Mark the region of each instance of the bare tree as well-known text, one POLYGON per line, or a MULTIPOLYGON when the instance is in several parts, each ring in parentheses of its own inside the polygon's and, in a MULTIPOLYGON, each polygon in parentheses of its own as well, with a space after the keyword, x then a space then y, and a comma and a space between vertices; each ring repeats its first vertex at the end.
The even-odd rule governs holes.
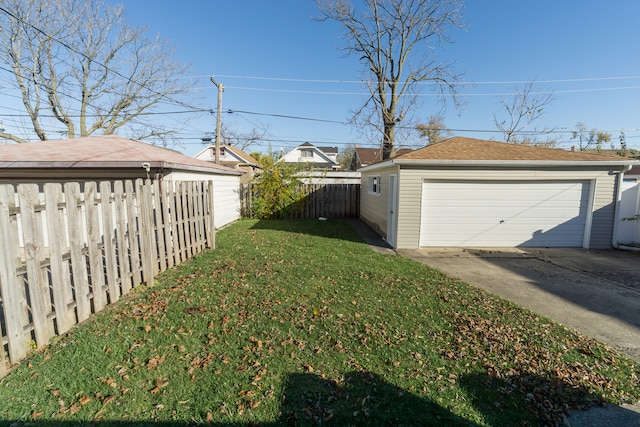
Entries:
POLYGON ((232 145, 243 151, 244 151, 253 144, 264 139, 268 131, 268 126, 262 125, 258 127, 254 127, 249 134, 242 134, 232 129, 223 122, 221 131, 222 137, 222 141, 227 144, 232 145))
POLYGON ((339 152, 337 156, 337 160, 343 170, 351 170, 352 163, 355 153, 356 145, 349 143, 339 152))
POLYGON ((396 125, 405 120, 417 101, 417 82, 430 82, 441 97, 450 92, 457 107, 456 89, 459 76, 452 73, 452 64, 440 61, 436 54, 438 49, 451 42, 448 34, 452 28, 461 27, 462 0, 364 0, 365 10, 359 10, 348 0, 316 0, 324 20, 333 20, 342 24, 346 41, 345 52, 360 59, 364 66, 365 79, 371 95, 360 110, 354 114, 354 123, 360 119, 369 124, 373 124, 382 135, 383 159, 393 156, 396 140, 396 125))
MULTIPOLYGON (((66 0, 4 0, 0 6, 0 62, 12 70, 13 83, 20 94, 33 131, 39 140, 48 140, 51 133, 66 134, 69 139, 94 134, 112 134, 120 130, 131 133, 129 137, 142 138, 151 136, 166 137, 172 130, 153 125, 143 117, 161 103, 181 104, 174 97, 189 89, 186 83, 179 84, 176 79, 186 68, 171 59, 173 49, 165 40, 144 38, 145 29, 134 29, 126 25, 122 5, 109 6, 100 1, 66 0)), ((25 141, 13 132, 0 132, 0 137, 19 142, 25 141)))
POLYGON ((552 129, 536 129, 531 126, 543 115, 545 107, 553 101, 553 94, 535 89, 535 82, 529 82, 523 86, 514 88, 516 91, 512 98, 501 97, 502 112, 494 115, 493 119, 496 127, 503 132, 506 143, 518 143, 530 145, 554 145, 556 141, 548 136, 552 133, 552 129), (547 137, 544 141, 540 139, 541 135, 547 137))
POLYGON ((444 124, 444 117, 439 115, 431 115, 427 124, 419 124, 415 127, 420 133, 420 137, 428 139, 428 145, 439 143, 451 137, 452 133, 444 124))
MULTIPOLYGON (((572 131, 572 140, 577 140, 579 144, 579 150, 584 151, 594 147, 599 153, 602 149, 602 144, 611 142, 612 136, 610 133, 605 132, 594 129, 588 130, 587 126, 584 123, 580 122, 576 124, 576 130, 572 131)), ((626 149, 626 141, 624 145, 626 149)))

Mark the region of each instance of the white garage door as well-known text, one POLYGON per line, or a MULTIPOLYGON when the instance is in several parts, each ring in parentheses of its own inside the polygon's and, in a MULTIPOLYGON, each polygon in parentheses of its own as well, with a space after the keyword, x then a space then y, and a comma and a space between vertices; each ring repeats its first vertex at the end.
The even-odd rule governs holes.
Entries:
POLYGON ((420 246, 464 246, 511 247, 518 246, 541 247, 579 247, 583 245, 589 195, 589 183, 582 181, 535 181, 513 182, 491 181, 426 181, 423 185, 420 239, 420 246))

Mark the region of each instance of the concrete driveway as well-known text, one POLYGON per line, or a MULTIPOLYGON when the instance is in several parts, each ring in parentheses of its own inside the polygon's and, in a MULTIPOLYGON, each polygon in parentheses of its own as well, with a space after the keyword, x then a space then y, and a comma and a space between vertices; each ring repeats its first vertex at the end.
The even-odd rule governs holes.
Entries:
POLYGON ((589 337, 595 338, 640 361, 640 253, 614 250, 608 251, 557 248, 551 249, 486 249, 429 248, 416 250, 397 250, 401 254, 530 309, 576 330, 589 337))

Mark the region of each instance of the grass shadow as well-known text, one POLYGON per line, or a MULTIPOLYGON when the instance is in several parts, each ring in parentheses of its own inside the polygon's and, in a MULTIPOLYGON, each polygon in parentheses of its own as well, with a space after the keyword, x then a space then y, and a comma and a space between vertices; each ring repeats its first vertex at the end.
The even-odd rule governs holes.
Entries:
POLYGON ((476 426, 477 424, 457 416, 435 402, 423 398, 387 382, 377 374, 366 371, 349 372, 341 381, 324 379, 312 373, 298 373, 289 375, 283 399, 281 425, 323 425, 340 426, 344 425, 357 426, 377 425, 382 426, 476 426))

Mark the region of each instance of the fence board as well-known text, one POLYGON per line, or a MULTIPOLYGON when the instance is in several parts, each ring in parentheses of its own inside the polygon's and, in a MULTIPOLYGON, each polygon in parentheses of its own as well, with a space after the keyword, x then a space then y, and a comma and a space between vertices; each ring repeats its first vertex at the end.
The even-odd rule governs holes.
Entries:
POLYGON ((46 345, 49 339, 54 336, 54 329, 53 322, 48 319, 52 305, 46 273, 42 265, 46 258, 44 247, 45 241, 39 196, 39 189, 37 184, 25 184, 18 187, 18 191, 25 252, 25 261, 28 278, 28 294, 31 307, 31 312, 36 344, 38 347, 46 345))
POLYGON ((167 268, 172 268, 174 265, 175 254, 173 245, 172 230, 171 223, 172 225, 170 197, 168 197, 169 186, 170 182, 164 181, 160 184, 159 192, 160 194, 160 204, 162 211, 163 225, 163 231, 164 235, 163 238, 165 245, 167 268))
POLYGON ((138 284, 142 283, 142 272, 140 250, 139 224, 138 217, 139 206, 137 203, 137 198, 134 187, 134 182, 128 179, 125 183, 125 200, 127 207, 127 217, 128 221, 127 226, 127 234, 129 242, 130 259, 132 279, 134 286, 138 284))
POLYGON ((108 299, 109 303, 115 303, 120 297, 120 283, 117 264, 117 257, 114 230, 114 217, 112 209, 111 197, 112 191, 110 182, 106 181, 102 181, 99 185, 100 191, 100 208, 103 227, 103 247, 105 263, 105 279, 108 291, 108 299))
POLYGON ((115 181, 114 186, 115 224, 117 224, 116 233, 117 257, 119 272, 121 292, 125 295, 133 288, 131 268, 128 252, 129 252, 129 243, 126 235, 127 225, 124 186, 122 181, 115 181))
POLYGON ((69 234, 69 248, 76 307, 76 314, 79 323, 89 318, 91 311, 90 290, 87 269, 87 260, 84 252, 85 244, 85 240, 81 199, 80 187, 80 183, 66 183, 64 187, 67 217, 67 223, 69 234))
POLYGON ((154 192, 153 196, 154 202, 154 223, 157 257, 160 267, 160 271, 166 270, 167 266, 167 258, 165 246, 164 233, 163 208, 161 202, 161 195, 162 189, 161 185, 154 186, 154 192))
POLYGON ((63 203, 62 186, 58 184, 44 184, 44 191, 46 211, 47 227, 49 234, 50 263, 52 295, 58 333, 66 333, 76 322, 75 313, 72 306, 73 299, 71 290, 69 261, 63 259, 67 252, 66 235, 66 229, 63 210, 58 207, 63 203))
MULTIPOLYGON (((28 322, 24 316, 26 304, 26 299, 24 293, 24 287, 20 286, 16 273, 18 262, 19 247, 18 242, 18 228, 16 218, 12 213, 15 208, 15 194, 11 185, 0 185, 0 228, 3 232, 0 242, 0 289, 2 300, 5 326, 6 328, 9 359, 14 361, 19 360, 26 356, 27 348, 27 337, 23 332, 23 326, 28 322)), ((1 350, 4 358, 4 344, 1 350)), ((4 362, 0 369, 4 370, 4 362)))
POLYGON ((97 312, 103 310, 107 303, 107 297, 105 291, 105 285, 104 268, 103 263, 99 211, 97 207, 98 202, 97 197, 97 186, 95 182, 87 182, 85 185, 85 204, 87 236, 87 247, 89 262, 89 272, 92 299, 93 305, 93 311, 97 312))
POLYGON ((185 230, 183 216, 184 212, 183 207, 183 183, 176 183, 176 192, 174 197, 175 201, 177 217, 176 220, 177 232, 180 251, 180 257, 181 261, 187 260, 187 252, 185 238, 185 230))

